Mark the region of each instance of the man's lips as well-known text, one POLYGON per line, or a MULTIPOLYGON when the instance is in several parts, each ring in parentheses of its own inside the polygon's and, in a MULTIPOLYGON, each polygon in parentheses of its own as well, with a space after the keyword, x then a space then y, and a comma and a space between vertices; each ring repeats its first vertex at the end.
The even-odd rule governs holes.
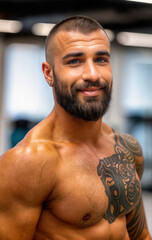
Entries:
POLYGON ((97 96, 99 93, 100 95, 100 93, 102 89, 103 88, 95 87, 91 87, 89 88, 85 88, 77 90, 83 94, 83 95, 88 96, 97 96))

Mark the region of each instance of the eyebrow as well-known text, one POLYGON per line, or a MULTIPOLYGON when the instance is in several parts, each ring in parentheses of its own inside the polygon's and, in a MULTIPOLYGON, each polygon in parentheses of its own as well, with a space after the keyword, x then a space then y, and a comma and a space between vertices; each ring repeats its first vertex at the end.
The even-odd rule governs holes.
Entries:
POLYGON ((107 51, 98 51, 98 53, 97 51, 95 55, 98 56, 106 55, 106 56, 110 57, 110 53, 107 51))
MULTIPOLYGON (((82 52, 72 52, 74 53, 70 53, 64 56, 63 59, 63 60, 73 57, 77 57, 84 56, 86 55, 82 52)), ((110 57, 110 53, 107 51, 97 51, 95 54, 95 56, 104 56, 102 55, 106 56, 105 55, 109 57, 110 57)))
POLYGON ((64 60, 71 57, 77 57, 84 56, 84 53, 82 52, 72 52, 74 53, 70 53, 64 56, 63 59, 64 60))

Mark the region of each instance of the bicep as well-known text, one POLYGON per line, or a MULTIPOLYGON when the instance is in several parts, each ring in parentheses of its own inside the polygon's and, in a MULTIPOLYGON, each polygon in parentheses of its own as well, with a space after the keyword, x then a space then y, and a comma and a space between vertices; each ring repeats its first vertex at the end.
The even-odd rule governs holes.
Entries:
POLYGON ((143 205, 142 196, 141 196, 138 202, 138 203, 134 209, 126 216, 127 222, 127 228, 130 238, 130 240, 146 240, 144 239, 150 240, 150 236, 147 227, 146 219, 143 205))
POLYGON ((43 202, 47 199, 54 186, 54 174, 51 175, 50 172, 56 172, 52 170, 52 162, 47 160, 50 159, 50 155, 46 155, 45 151, 36 150, 41 149, 39 144, 37 148, 32 146, 24 147, 17 147, 9 151, 3 155, 0 159, 0 225, 0 240, 31 240, 35 231, 41 212, 43 202))
POLYGON ((14 201, 9 203, 7 200, 8 206, 7 204, 1 208, 0 213, 0 239, 3 240, 20 240, 18 239, 27 240, 32 240, 39 217, 41 209, 40 207, 36 207, 26 206, 22 203, 19 203, 15 198, 14 201))
POLYGON ((8 153, 1 157, 0 162, 0 240, 20 240, 18 239, 26 240, 32 240, 33 235, 35 231, 35 228, 39 218, 41 210, 41 202, 36 200, 34 189, 34 184, 31 185, 28 180, 23 180, 18 173, 19 171, 22 173, 13 158, 13 154, 11 150, 12 156, 8 153))
MULTIPOLYGON (((133 210, 127 215, 127 227, 130 238, 130 240, 149 240, 151 239, 149 233, 147 226, 146 218, 143 203, 142 197, 142 193, 141 191, 140 197, 137 204, 133 210)), ((144 169, 144 161, 143 154, 140 155, 142 156, 137 156, 135 157, 135 161, 136 171, 141 181, 142 177, 144 169)))

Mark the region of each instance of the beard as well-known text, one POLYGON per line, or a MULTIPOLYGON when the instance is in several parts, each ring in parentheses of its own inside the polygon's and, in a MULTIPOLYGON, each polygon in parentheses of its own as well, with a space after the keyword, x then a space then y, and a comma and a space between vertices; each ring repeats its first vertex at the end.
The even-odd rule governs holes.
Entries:
POLYGON ((53 68, 54 87, 55 89, 56 99, 59 105, 65 110, 73 116, 77 118, 82 119, 86 121, 96 121, 101 118, 103 117, 103 116, 107 111, 110 105, 112 89, 112 83, 110 87, 107 82, 101 82, 98 80, 94 82, 90 80, 85 80, 83 84, 79 84, 75 83, 71 86, 71 93, 69 92, 67 84, 62 82, 57 76, 53 68), (87 96, 83 96, 83 101, 78 95, 79 91, 82 89, 90 88, 91 87, 97 87, 102 88, 103 93, 101 97, 101 95, 89 97, 87 96))

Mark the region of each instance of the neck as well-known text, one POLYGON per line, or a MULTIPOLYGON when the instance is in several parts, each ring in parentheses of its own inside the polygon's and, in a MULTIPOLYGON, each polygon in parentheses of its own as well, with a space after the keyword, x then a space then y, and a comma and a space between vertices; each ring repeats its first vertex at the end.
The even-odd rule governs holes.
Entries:
POLYGON ((102 120, 100 119, 96 121, 86 121, 74 117, 63 109, 60 105, 56 104, 51 115, 53 115, 54 123, 54 129, 53 134, 54 140, 62 141, 81 142, 89 143, 93 143, 97 142, 100 136, 101 136, 102 120))

